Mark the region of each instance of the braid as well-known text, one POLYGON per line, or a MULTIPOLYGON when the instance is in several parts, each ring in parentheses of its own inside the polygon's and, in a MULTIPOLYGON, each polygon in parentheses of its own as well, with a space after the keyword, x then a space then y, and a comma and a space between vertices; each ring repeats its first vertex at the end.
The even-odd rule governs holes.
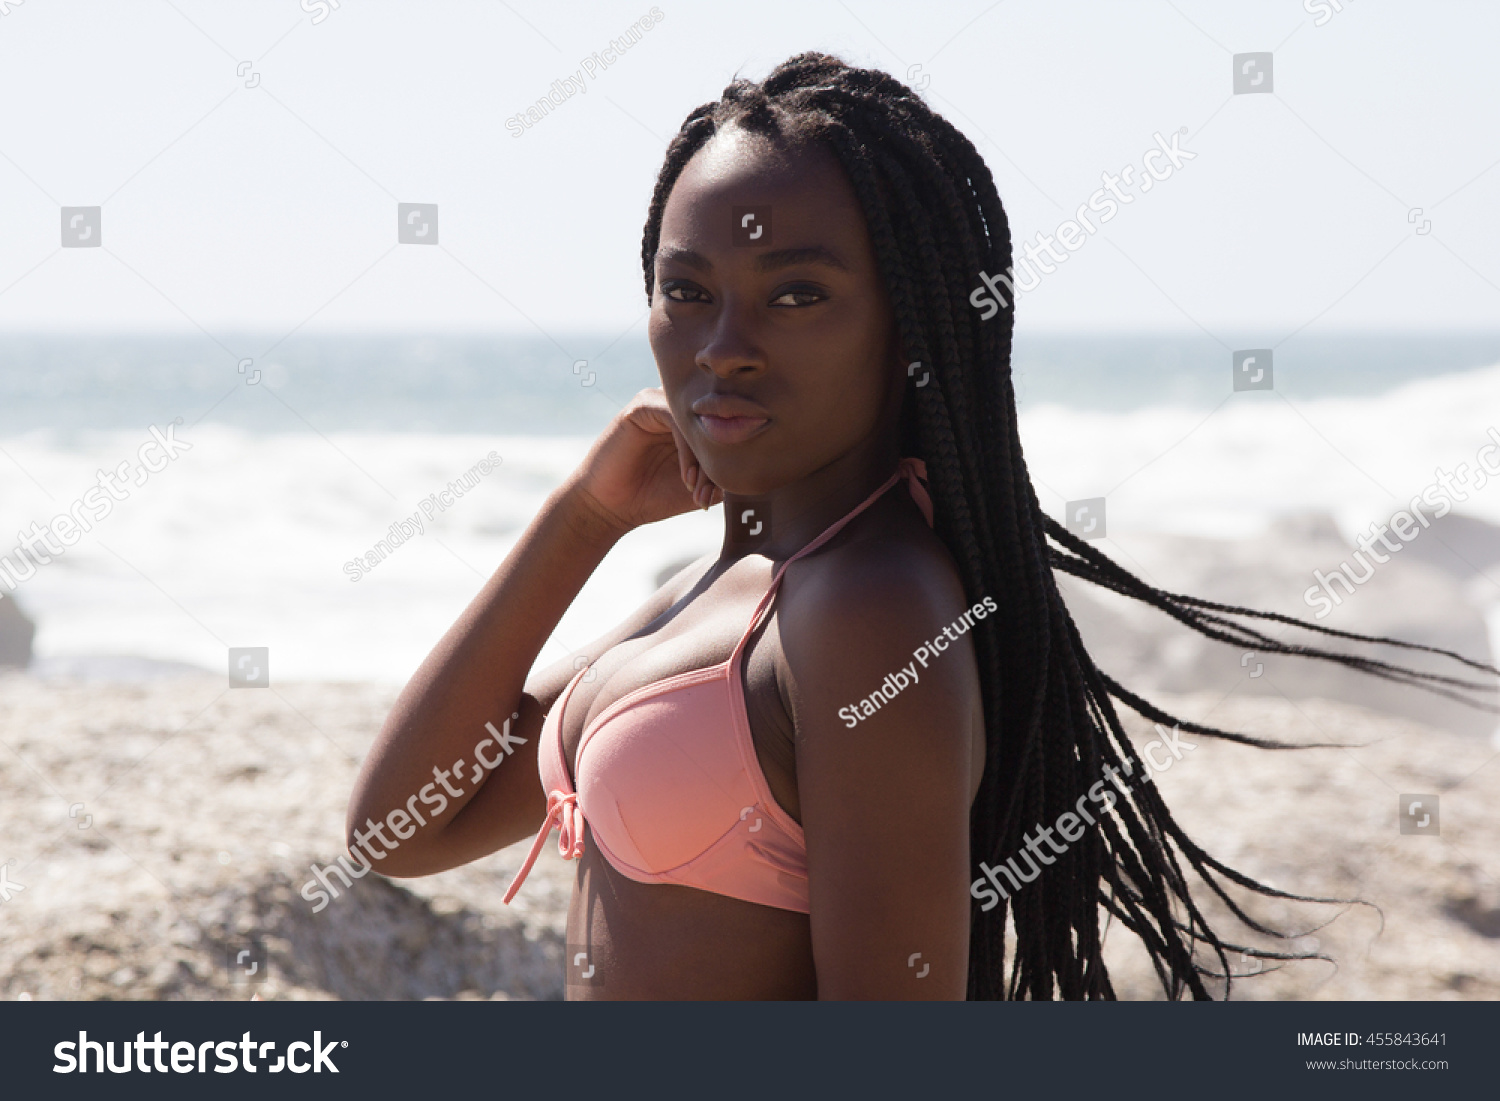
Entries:
POLYGON ((1494 684, 1415 670, 1370 657, 1281 642, 1243 620, 1273 622, 1355 642, 1378 643, 1436 654, 1491 675, 1490 666, 1435 647, 1342 631, 1289 617, 1168 592, 1147 584, 1043 514, 1023 457, 1010 367, 1015 305, 982 324, 967 297, 980 271, 1008 272, 1013 258, 1008 220, 988 167, 970 141, 889 73, 850 67, 828 55, 805 53, 782 63, 760 83, 736 79, 717 101, 695 108, 671 143, 651 198, 641 247, 647 300, 654 293, 654 265, 666 200, 686 164, 719 130, 735 127, 789 145, 817 143, 837 156, 861 205, 905 356, 923 363, 931 384, 909 391, 900 428, 903 446, 926 462, 936 530, 952 555, 970 601, 992 597, 1000 609, 970 628, 981 684, 986 743, 985 769, 971 812, 970 858, 996 865, 1022 850, 1028 825, 1055 821, 1116 771, 1135 778, 1097 817, 1097 824, 1043 868, 1026 890, 971 913, 968 993, 970 998, 1113 999, 1115 992, 1102 958, 1101 913, 1141 939, 1167 997, 1211 998, 1205 977, 1231 982, 1228 951, 1275 960, 1314 958, 1316 954, 1279 953, 1225 942, 1212 930, 1190 888, 1189 869, 1250 931, 1285 938, 1247 913, 1225 884, 1273 898, 1320 903, 1348 902, 1284 893, 1227 867, 1194 844, 1175 821, 1121 726, 1114 699, 1151 721, 1242 744, 1281 749, 1291 745, 1180 720, 1124 688, 1095 667, 1057 587, 1058 572, 1147 603, 1211 640, 1331 662, 1479 706, 1459 691, 1494 690, 1494 684), (1007 961, 1007 926, 1014 927, 1014 959, 1007 961), (1204 946, 1218 969, 1198 958, 1204 946))

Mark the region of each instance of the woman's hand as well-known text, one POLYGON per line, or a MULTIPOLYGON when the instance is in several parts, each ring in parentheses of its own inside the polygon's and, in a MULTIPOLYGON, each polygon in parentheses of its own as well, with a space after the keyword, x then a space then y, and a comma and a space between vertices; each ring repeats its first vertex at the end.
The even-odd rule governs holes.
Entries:
POLYGON ((580 495, 603 521, 620 533, 697 508, 705 509, 722 500, 722 491, 709 480, 677 428, 660 387, 640 391, 596 440, 585 460, 569 479, 569 488, 580 495))

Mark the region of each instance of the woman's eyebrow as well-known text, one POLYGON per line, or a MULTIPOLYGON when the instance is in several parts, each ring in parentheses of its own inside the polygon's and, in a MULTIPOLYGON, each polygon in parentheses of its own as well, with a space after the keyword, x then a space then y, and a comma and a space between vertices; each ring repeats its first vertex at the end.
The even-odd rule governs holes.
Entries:
MULTIPOLYGON (((754 265, 759 272, 770 272, 801 264, 819 264, 843 271, 850 270, 848 264, 832 250, 820 245, 772 250, 758 255, 754 265)), ((703 272, 713 271, 713 264, 707 257, 691 249, 672 246, 663 246, 657 250, 656 258, 657 262, 676 262, 703 272)))
POLYGON ((823 245, 773 250, 762 254, 756 259, 756 269, 762 272, 768 272, 801 264, 820 264, 844 271, 849 271, 849 266, 834 252, 823 245))
POLYGON ((655 259, 659 262, 676 262, 695 269, 706 272, 712 271, 713 265, 705 256, 693 250, 672 246, 662 246, 657 251, 655 259))

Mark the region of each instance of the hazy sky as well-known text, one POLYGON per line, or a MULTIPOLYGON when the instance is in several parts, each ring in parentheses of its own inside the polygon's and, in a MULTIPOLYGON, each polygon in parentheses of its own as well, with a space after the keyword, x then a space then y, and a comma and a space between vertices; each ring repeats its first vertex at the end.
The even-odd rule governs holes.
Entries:
POLYGON ((1255 1, 847 3, 804 0, 739 4, 660 0, 660 22, 606 65, 608 45, 654 8, 645 0, 621 2, 302 0, 0 0, 0 329, 351 329, 628 330, 644 313, 637 248, 645 204, 667 140, 690 108, 713 97, 736 72, 758 76, 790 53, 816 48, 908 78, 975 142, 994 172, 1018 243, 1058 228, 1102 183, 1174 134, 1190 159, 1134 199, 1020 302, 1020 324, 1036 329, 1172 329, 1265 332, 1267 347, 1298 329, 1497 327, 1500 316, 1500 4, 1308 0, 1255 1), (439 245, 396 244, 397 203, 437 203, 439 245), (102 206, 102 248, 60 248, 63 206, 102 206), (1234 54, 1272 52, 1271 94, 1233 94, 1234 54), (581 88, 530 129, 506 122, 576 73, 581 88))

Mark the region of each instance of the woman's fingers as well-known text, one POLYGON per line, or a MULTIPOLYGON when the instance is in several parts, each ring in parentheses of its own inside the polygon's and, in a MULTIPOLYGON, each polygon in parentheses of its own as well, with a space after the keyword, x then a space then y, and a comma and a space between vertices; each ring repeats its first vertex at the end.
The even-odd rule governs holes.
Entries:
POLYGON ((712 494, 718 490, 711 481, 677 428, 674 420, 672 430, 674 440, 678 448, 679 460, 683 473, 683 481, 697 507, 703 510, 711 506, 712 494))
POLYGON ((696 507, 705 510, 722 499, 722 492, 707 475, 679 429, 666 402, 664 391, 658 387, 640 392, 626 415, 631 425, 653 436, 670 435, 677 452, 680 479, 696 507))
POLYGON ((722 490, 698 467, 695 484, 691 487, 694 503, 701 509, 707 509, 722 500, 722 490))
POLYGON ((691 491, 697 467, 697 460, 676 425, 675 420, 668 415, 667 420, 677 454, 680 474, 685 486, 691 491))
POLYGON ((680 467, 684 484, 690 493, 695 492, 701 473, 701 469, 697 463, 696 457, 686 445, 679 434, 673 432, 675 436, 680 467))
POLYGON ((631 421, 647 432, 671 434, 677 454, 680 476, 685 487, 691 495, 696 492, 701 473, 696 457, 687 444, 676 424, 665 401, 664 391, 657 388, 640 392, 638 396, 638 406, 631 411, 631 421))

